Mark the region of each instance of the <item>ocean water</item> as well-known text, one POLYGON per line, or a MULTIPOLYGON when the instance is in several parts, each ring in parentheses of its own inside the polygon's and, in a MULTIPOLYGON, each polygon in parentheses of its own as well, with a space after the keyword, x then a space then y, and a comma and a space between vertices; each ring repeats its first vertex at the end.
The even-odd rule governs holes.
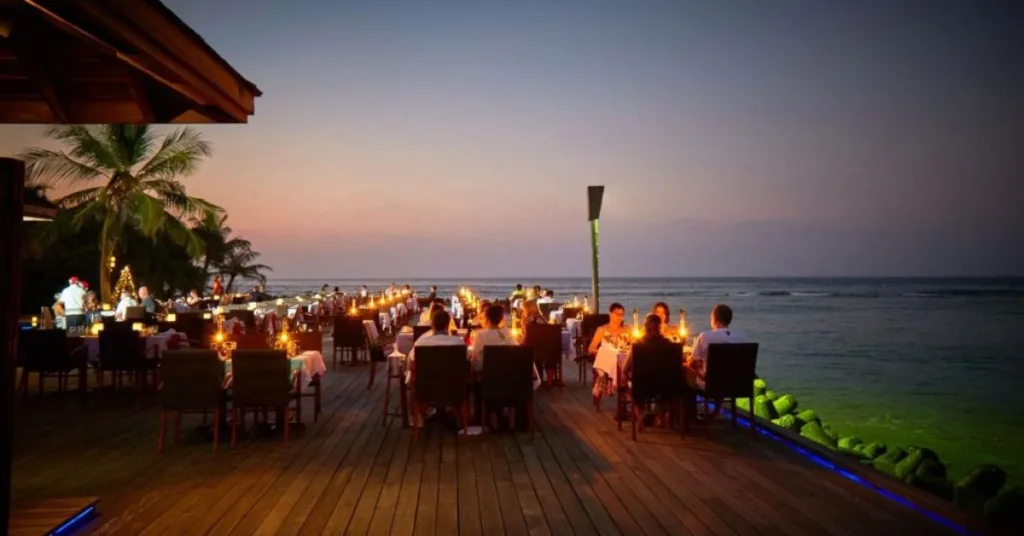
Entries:
MULTIPOLYGON (((716 303, 727 303, 734 311, 733 327, 759 342, 758 372, 776 392, 794 394, 801 408, 810 408, 840 433, 902 446, 928 446, 939 453, 954 479, 980 463, 995 463, 1006 469, 1016 484, 1024 481, 1024 279, 764 279, 606 278, 601 283, 601 308, 618 301, 627 308, 627 323, 636 307, 642 316, 658 301, 668 302, 675 324, 679 308, 686 308, 690 333, 708 328, 709 311, 716 303)), ((426 293, 432 283, 444 294, 452 294, 461 286, 469 286, 482 297, 505 297, 517 283, 551 288, 559 301, 590 294, 589 278, 524 280, 468 278, 462 279, 396 281, 426 293)), ((318 289, 324 283, 351 292, 363 284, 378 291, 391 282, 379 280, 281 280, 271 280, 267 291, 287 295, 318 289)))

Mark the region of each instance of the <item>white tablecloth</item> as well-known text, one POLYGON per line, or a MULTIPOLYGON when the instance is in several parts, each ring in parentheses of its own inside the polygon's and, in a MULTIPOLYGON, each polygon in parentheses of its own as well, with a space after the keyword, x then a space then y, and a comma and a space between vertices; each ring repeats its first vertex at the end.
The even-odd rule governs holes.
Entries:
POLYGON ((627 354, 610 344, 602 344, 597 353, 593 367, 597 371, 607 374, 611 380, 613 385, 616 385, 618 366, 625 361, 627 354))
POLYGON ((318 351, 306 351, 296 356, 291 358, 293 365, 293 370, 295 361, 301 361, 302 365, 298 372, 301 374, 301 385, 305 386, 309 384, 314 376, 321 376, 325 374, 327 369, 322 353, 318 351))

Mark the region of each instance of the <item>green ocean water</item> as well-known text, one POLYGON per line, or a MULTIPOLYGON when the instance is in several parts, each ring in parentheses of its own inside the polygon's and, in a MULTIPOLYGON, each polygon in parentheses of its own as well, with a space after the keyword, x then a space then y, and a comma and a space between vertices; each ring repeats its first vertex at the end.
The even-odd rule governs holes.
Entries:
MULTIPOLYGON (((1024 483, 1024 307, 1024 279, 752 279, 670 278, 647 279, 605 278, 600 289, 602 309, 614 301, 646 313, 656 301, 667 301, 676 317, 679 308, 686 308, 690 332, 708 328, 708 313, 716 303, 728 303, 734 310, 734 326, 761 344, 757 371, 776 392, 794 394, 802 408, 812 408, 842 436, 856 435, 867 441, 882 441, 891 446, 927 446, 940 454, 954 480, 980 463, 993 463, 1005 468, 1013 482, 1024 483)), ((590 294, 590 279, 503 279, 467 278, 444 280, 403 280, 420 290, 436 284, 444 295, 465 284, 484 297, 506 296, 516 283, 537 284, 556 291, 556 298, 569 299, 590 294)), ((323 283, 352 290, 365 283, 371 288, 386 286, 390 281, 327 279, 321 280, 271 280, 269 291, 288 294, 318 288, 323 283)))

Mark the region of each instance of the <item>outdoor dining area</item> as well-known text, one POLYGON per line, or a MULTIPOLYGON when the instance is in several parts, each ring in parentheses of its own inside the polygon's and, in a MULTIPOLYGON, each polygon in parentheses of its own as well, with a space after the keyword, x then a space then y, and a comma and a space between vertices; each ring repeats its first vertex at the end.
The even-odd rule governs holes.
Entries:
POLYGON ((61 330, 24 329, 14 487, 20 498, 58 491, 65 496, 97 495, 100 515, 83 526, 86 531, 108 534, 171 533, 246 534, 397 533, 524 533, 531 532, 634 534, 846 534, 853 525, 886 535, 908 525, 923 534, 945 533, 923 516, 876 495, 759 435, 730 403, 682 408, 683 396, 711 401, 749 395, 756 351, 745 359, 741 350, 711 358, 703 391, 688 388, 681 363, 690 350, 684 327, 669 333, 669 346, 645 349, 641 328, 634 323, 619 343, 591 353, 591 338, 609 319, 568 302, 545 309, 544 320, 527 323, 510 299, 484 299, 466 287, 451 296, 305 296, 178 313, 149 324, 113 321, 71 336, 61 330), (474 352, 474 340, 492 330, 511 334, 511 343, 474 352), (424 344, 439 331, 448 345, 424 344), (431 313, 443 312, 444 325, 430 325, 431 313), (716 405, 728 419, 717 425, 716 405), (688 422, 691 410, 705 417, 688 422), (229 433, 231 449, 220 448, 229 433))

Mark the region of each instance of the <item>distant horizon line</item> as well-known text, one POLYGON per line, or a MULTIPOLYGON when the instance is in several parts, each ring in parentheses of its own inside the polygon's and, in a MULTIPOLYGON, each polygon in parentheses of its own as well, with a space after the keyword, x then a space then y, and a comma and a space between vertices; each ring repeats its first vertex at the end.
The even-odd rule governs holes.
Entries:
MULTIPOLYGON (((601 281, 612 280, 728 280, 792 280, 796 279, 813 280, 948 280, 952 279, 969 280, 1024 280, 1024 275, 945 275, 935 276, 913 275, 902 275, 900 276, 616 276, 602 277, 601 281)), ((266 281, 381 281, 396 282, 414 280, 421 281, 426 280, 451 282, 474 280, 497 281, 520 280, 524 281, 543 280, 569 280, 592 279, 588 276, 474 276, 452 277, 368 277, 353 276, 349 277, 268 277, 266 281)))

